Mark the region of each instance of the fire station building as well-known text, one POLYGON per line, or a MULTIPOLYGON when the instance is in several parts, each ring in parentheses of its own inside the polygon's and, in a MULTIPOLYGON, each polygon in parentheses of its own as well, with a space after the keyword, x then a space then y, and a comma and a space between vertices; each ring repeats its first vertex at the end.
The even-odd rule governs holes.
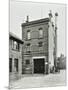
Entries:
POLYGON ((25 23, 22 23, 22 39, 24 42, 23 58, 22 73, 25 74, 48 74, 50 72, 50 68, 54 66, 55 65, 56 51, 56 40, 55 25, 53 23, 51 17, 52 19, 52 13, 49 13, 49 17, 47 18, 42 19, 33 21, 29 21, 29 17, 27 15, 27 19, 25 23))

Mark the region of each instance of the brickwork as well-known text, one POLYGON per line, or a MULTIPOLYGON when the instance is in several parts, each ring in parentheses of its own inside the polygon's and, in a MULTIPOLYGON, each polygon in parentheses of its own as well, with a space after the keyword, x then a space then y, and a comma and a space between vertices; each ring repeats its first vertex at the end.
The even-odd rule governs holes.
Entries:
POLYGON ((40 20, 36 21, 32 22, 33 23, 29 22, 24 24, 22 24, 22 38, 24 41, 24 55, 23 68, 23 72, 24 74, 27 70, 28 73, 33 73, 33 68, 34 70, 33 65, 34 63, 32 58, 35 57, 40 57, 44 56, 45 58, 45 72, 46 74, 48 71, 49 66, 49 62, 52 64, 53 64, 54 60, 54 58, 49 58, 52 57, 53 57, 53 52, 52 53, 51 54, 50 49, 52 49, 52 52, 54 48, 53 46, 54 44, 53 40, 53 36, 52 35, 54 31, 52 25, 53 24, 49 24, 49 19, 47 22, 47 19, 44 19, 44 23, 43 20, 38 21, 40 20), (43 32, 43 36, 44 37, 40 38, 39 33, 39 29, 42 28, 43 32), (29 41, 27 38, 27 33, 29 29, 31 37, 29 41), (25 65, 27 64, 25 63, 28 58, 30 60, 30 64, 29 65, 25 65), (30 44, 29 48, 30 52, 27 52, 27 48, 26 50, 27 46, 27 44, 30 44), (38 45, 39 42, 42 42, 42 46, 40 48, 38 45), (46 68, 46 67, 47 66, 47 67, 47 71, 46 68), (48 65, 47 65, 46 64, 47 63, 48 64, 48 65), (50 33, 52 34, 49 34, 50 33))
MULTIPOLYGON (((9 38, 9 62, 10 62, 10 58, 12 59, 12 64, 10 63, 10 65, 12 65, 11 68, 13 70, 9 74, 10 77, 9 78, 11 80, 17 79, 21 77, 21 74, 22 74, 22 43, 20 43, 20 42, 12 38, 11 37, 13 37, 13 36, 10 36, 10 38, 9 38), (19 51, 13 48, 13 41, 16 41, 17 43, 19 43, 19 51), (15 59, 18 60, 18 71, 15 70, 15 59)), ((10 70, 10 67, 9 70, 10 70)), ((14 37, 14 38, 16 38, 14 37)))

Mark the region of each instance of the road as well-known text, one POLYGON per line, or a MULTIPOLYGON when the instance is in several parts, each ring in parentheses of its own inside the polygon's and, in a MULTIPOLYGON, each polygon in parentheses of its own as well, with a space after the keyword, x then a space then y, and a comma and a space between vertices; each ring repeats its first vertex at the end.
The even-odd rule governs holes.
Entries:
MULTIPOLYGON (((27 75, 29 76, 25 75, 27 76, 22 76, 22 78, 16 81, 12 82, 10 82, 10 88, 28 88, 38 87, 42 87, 55 86, 60 86, 58 85, 63 86, 61 85, 65 86, 66 84, 66 76, 65 78, 66 74, 66 71, 65 70, 61 70, 60 73, 51 74, 47 75, 41 75, 43 74, 40 75, 36 74, 38 75, 33 74, 35 75, 27 75)), ((14 89, 12 89, 12 90, 13 90, 14 89)))

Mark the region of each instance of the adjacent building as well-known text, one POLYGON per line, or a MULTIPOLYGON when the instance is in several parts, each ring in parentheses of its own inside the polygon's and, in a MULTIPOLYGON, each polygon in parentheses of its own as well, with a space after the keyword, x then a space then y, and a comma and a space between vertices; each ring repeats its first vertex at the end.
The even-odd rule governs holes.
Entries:
POLYGON ((55 66, 56 64, 55 65, 56 59, 56 51, 57 47, 56 45, 57 39, 56 41, 57 36, 56 34, 57 26, 54 25, 52 21, 52 14, 50 11, 49 16, 50 17, 42 19, 33 21, 29 21, 29 17, 27 15, 27 18, 26 23, 22 23, 22 39, 24 42, 23 58, 23 68, 22 73, 25 74, 48 74, 50 72, 50 68, 55 66))
POLYGON ((23 58, 22 51, 23 41, 14 35, 15 34, 9 33, 9 73, 10 71, 9 76, 10 81, 12 78, 12 80, 20 78, 20 77, 22 73, 22 59, 23 61, 22 56, 23 58))
POLYGON ((66 57, 62 54, 61 53, 60 57, 57 58, 57 67, 60 69, 66 69, 66 57))

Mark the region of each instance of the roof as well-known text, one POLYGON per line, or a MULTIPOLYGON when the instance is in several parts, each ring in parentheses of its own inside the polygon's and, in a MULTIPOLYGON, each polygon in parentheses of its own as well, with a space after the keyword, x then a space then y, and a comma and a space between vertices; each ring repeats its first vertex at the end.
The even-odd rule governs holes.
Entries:
POLYGON ((18 41, 18 42, 23 44, 24 42, 19 38, 15 35, 13 33, 9 32, 9 38, 14 40, 18 41))
POLYGON ((37 20, 36 20, 24 23, 22 23, 22 26, 26 26, 36 24, 45 22, 49 22, 49 18, 45 18, 37 20))

